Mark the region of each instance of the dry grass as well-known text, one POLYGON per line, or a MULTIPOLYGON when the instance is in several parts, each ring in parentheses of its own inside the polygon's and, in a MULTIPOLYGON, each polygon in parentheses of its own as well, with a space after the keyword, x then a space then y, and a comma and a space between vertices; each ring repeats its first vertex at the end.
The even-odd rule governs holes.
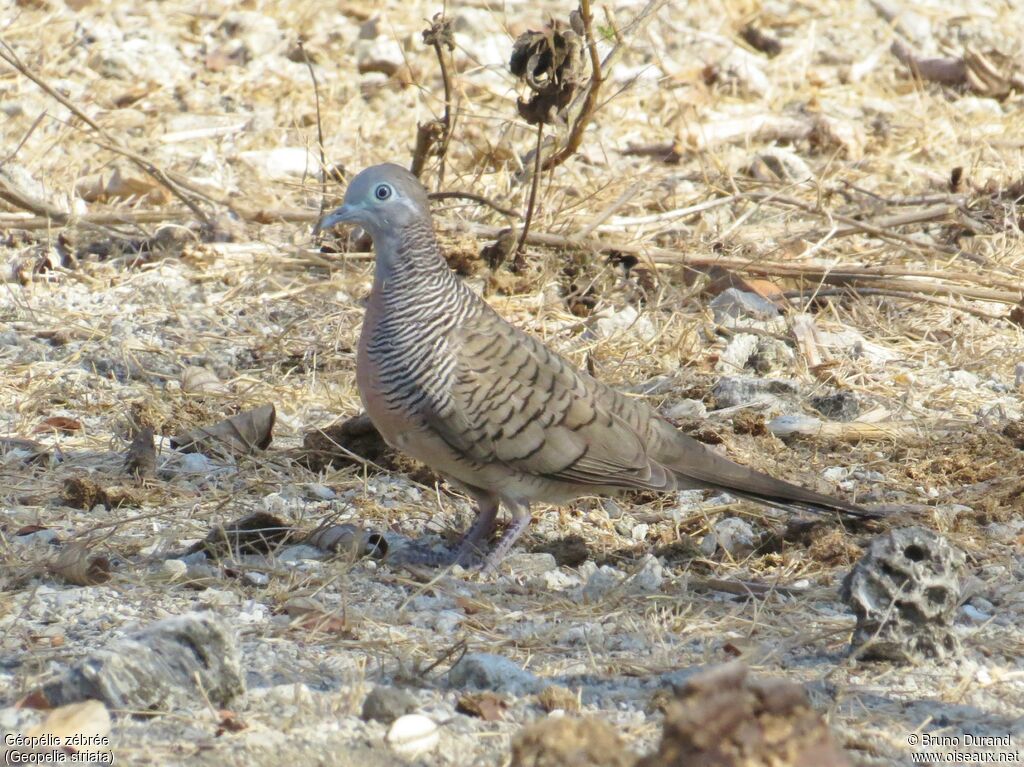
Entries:
MULTIPOLYGON (((770 374, 796 378, 808 396, 838 387, 855 392, 878 420, 916 424, 897 439, 855 443, 819 439, 790 443, 732 428, 731 412, 707 423, 736 459, 828 490, 828 467, 856 468, 839 492, 878 502, 922 505, 921 519, 968 551, 974 589, 995 605, 995 622, 963 627, 970 653, 960 665, 911 669, 858 665, 842 653, 852 624, 834 593, 864 537, 786 543, 738 561, 705 559, 696 547, 719 516, 739 513, 760 528, 778 530, 783 522, 747 505, 682 508, 676 499, 629 498, 610 508, 592 500, 539 512, 527 547, 579 534, 593 559, 629 571, 652 549, 665 553, 666 579, 660 592, 587 604, 525 578, 480 583, 439 573, 426 582, 387 567, 235 562, 270 575, 266 588, 217 575, 212 588, 196 592, 160 578, 159 560, 223 522, 265 508, 307 527, 334 513, 399 534, 452 533, 469 521, 467 504, 444 489, 349 468, 313 475, 287 458, 305 430, 359 411, 353 354, 373 267, 369 254, 320 252, 308 226, 320 204, 314 101, 308 69, 292 49, 301 34, 319 77, 326 157, 348 175, 371 163, 408 160, 417 126, 444 109, 437 62, 418 36, 438 5, 345 3, 346 13, 285 0, 255 4, 241 17, 228 5, 85 3, 77 12, 45 0, 12 7, 0 35, 29 67, 119 141, 221 202, 201 205, 233 242, 204 242, 191 214, 136 170, 144 195, 85 204, 74 191, 84 178, 130 166, 78 119, 14 70, 0 66, 0 147, 15 181, 56 207, 78 214, 124 213, 125 223, 52 231, 11 227, 14 210, 0 210, 1 257, 10 277, 0 288, 0 434, 38 439, 63 460, 32 466, 0 458, 0 558, 7 597, 0 604, 4 704, 114 632, 189 608, 210 607, 238 621, 255 688, 241 712, 255 729, 223 746, 206 714, 117 724, 118 755, 128 762, 261 759, 256 732, 277 731, 291 745, 312 740, 324 721, 341 721, 337 739, 366 737, 353 715, 366 684, 400 676, 430 686, 447 666, 422 674, 454 641, 512 657, 537 673, 592 691, 583 703, 614 721, 635 749, 647 749, 658 732, 658 719, 644 711, 659 674, 740 654, 763 671, 814 683, 841 739, 860 764, 902 764, 908 734, 944 720, 945 732, 1007 732, 1023 706, 1024 605, 1012 586, 1021 576, 1022 451, 1000 431, 1021 413, 1019 366, 1024 333, 1009 317, 1024 269, 1019 206, 1024 136, 1019 93, 1001 101, 912 79, 888 51, 893 32, 868 3, 670 3, 631 43, 604 87, 605 98, 577 156, 543 179, 532 231, 613 244, 638 257, 635 269, 583 250, 530 247, 525 272, 489 268, 476 254, 506 217, 470 201, 446 200, 434 208, 448 255, 502 314, 613 384, 642 392, 655 407, 711 395, 730 336, 716 329, 696 266, 718 257, 736 273, 766 263, 824 270, 888 268, 887 284, 859 281, 863 296, 791 274, 767 276, 780 288, 819 296, 793 300, 790 317, 808 307, 820 332, 855 331, 894 358, 884 364, 825 347, 825 365, 812 368, 787 325, 773 332, 797 351, 770 374), (162 479, 135 486, 120 471, 130 419, 172 435, 267 401, 278 407, 274 447, 264 455, 193 475, 164 447, 162 479), (22 545, 12 533, 31 523, 98 545, 123 563, 110 585, 73 590, 38 574, 50 547, 22 545), (307 634, 291 625, 281 606, 297 594, 361 616, 352 634, 307 634), (392 76, 356 74, 359 25, 380 12, 380 37, 401 41, 405 61, 392 76), (83 476, 127 493, 119 508, 72 509, 61 502, 65 479, 83 476), (805 163, 811 180, 771 180, 748 170, 759 153, 777 144, 805 163), (745 47, 737 33, 749 21, 779 38, 783 53, 770 60, 745 47), (711 579, 753 581, 794 589, 747 598, 705 588, 711 579), (284 146, 309 151, 309 166, 278 174, 260 153, 284 146), (183 391, 181 374, 188 365, 212 370, 221 385, 200 393, 183 391), (638 307, 641 319, 610 334, 594 331, 596 318, 620 316, 623 306, 638 307), (81 422, 70 434, 38 431, 54 415, 81 422), (936 205, 948 207, 922 222, 885 222, 936 205), (228 221, 225 202, 267 223, 228 221), (162 212, 167 226, 128 213, 162 212), (320 500, 311 485, 330 487, 337 498, 320 500), (738 120, 740 136, 721 139, 738 120)), ((483 3, 456 9, 458 119, 443 186, 525 209, 522 162, 535 134, 515 117, 513 80, 502 65, 515 35, 567 6, 509 4, 505 12, 483 3)), ((919 7, 918 14, 944 50, 1019 51, 1020 26, 1010 3, 919 7)), ((510 723, 451 725, 436 764, 501 763, 517 723, 538 713, 520 701, 510 723)), ((442 692, 423 697, 442 719, 450 708, 442 692)), ((616 10, 619 27, 643 6, 633 1, 616 10)))

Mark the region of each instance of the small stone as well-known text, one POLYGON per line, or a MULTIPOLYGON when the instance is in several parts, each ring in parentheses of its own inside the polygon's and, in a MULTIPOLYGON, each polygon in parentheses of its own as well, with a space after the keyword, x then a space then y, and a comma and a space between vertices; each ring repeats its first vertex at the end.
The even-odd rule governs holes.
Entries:
POLYGON ((542 685, 536 676, 522 668, 506 657, 485 653, 469 653, 462 658, 449 671, 449 685, 454 688, 484 690, 520 695, 536 692, 542 685))
POLYGON ((597 603, 604 599, 621 584, 626 577, 624 573, 608 565, 604 565, 596 569, 588 578, 582 590, 583 601, 589 603, 597 603))
POLYGON ((664 411, 664 415, 669 418, 676 419, 702 419, 706 417, 707 413, 707 409, 705 405, 702 401, 694 399, 683 399, 671 405, 664 411))
POLYGON ((975 374, 965 370, 953 370, 947 372, 944 377, 948 381, 954 385, 962 388, 975 389, 980 385, 980 378, 975 374))
POLYGON ((992 614, 980 610, 972 604, 966 604, 961 607, 961 612, 971 621, 975 623, 983 623, 992 619, 992 614))
POLYGON ((580 579, 574 575, 564 572, 561 570, 554 569, 543 573, 538 577, 532 580, 531 583, 535 588, 541 588, 548 591, 564 591, 580 585, 580 579))
POLYGON ((59 678, 44 686, 40 692, 50 704, 56 706, 88 699, 102 700, 111 709, 130 710, 138 712, 190 708, 205 699, 219 707, 227 707, 235 697, 244 692, 240 654, 230 625, 212 613, 190 613, 154 623, 130 637, 111 643, 108 647, 93 651, 59 678))
POLYGON ((720 354, 715 366, 716 371, 726 373, 735 373, 743 370, 747 365, 748 361, 757 349, 759 338, 755 335, 744 333, 738 333, 732 337, 727 346, 720 354))
POLYGON ((798 435, 812 436, 821 432, 823 422, 817 418, 801 414, 788 414, 779 416, 768 422, 767 429, 772 435, 780 439, 784 439, 798 435))
POLYGON ((388 686, 378 685, 371 690, 364 700, 361 712, 361 718, 366 721, 378 721, 386 724, 390 724, 405 715, 413 712, 419 706, 416 698, 406 690, 388 686))
POLYGON ((730 320, 741 318, 748 318, 762 321, 771 320, 780 316, 778 308, 771 302, 756 293, 740 290, 736 288, 728 288, 713 299, 709 304, 713 312, 715 322, 722 325, 730 326, 730 320))
POLYGON ((440 736, 438 726, 433 720, 426 716, 418 714, 407 714, 396 719, 391 725, 385 739, 394 751, 406 757, 412 758, 426 753, 433 750, 439 744, 440 736))
POLYGON ((718 548, 718 537, 712 532, 708 532, 702 539, 698 547, 700 554, 706 558, 713 557, 718 548))
POLYGON ((188 571, 188 566, 186 562, 176 558, 173 558, 162 561, 159 569, 161 577, 173 582, 185 577, 188 571))
POLYGON ((763 379, 751 377, 723 377, 716 385, 713 392, 718 408, 734 407, 761 404, 771 407, 779 407, 784 397, 792 397, 800 392, 797 382, 785 379, 763 379))
POLYGON ((840 596, 856 613, 857 623, 850 645, 865 659, 893 660, 899 662, 917 662, 925 658, 942 660, 959 655, 961 645, 951 626, 961 595, 960 573, 966 560, 964 554, 939 535, 923 528, 912 527, 893 530, 875 539, 864 556, 844 579, 840 596))
POLYGON ((760 151, 750 163, 748 170, 752 176, 763 181, 775 183, 779 182, 796 183, 807 181, 813 178, 813 174, 807 163, 800 157, 791 151, 780 147, 775 147, 760 151))
POLYGON ((554 555, 546 552, 516 552, 506 557, 503 564, 510 569, 513 575, 522 575, 529 576, 542 574, 555 569, 557 566, 554 555))
POLYGON ((396 73, 405 63, 405 57, 401 45, 395 40, 389 37, 381 36, 371 40, 358 40, 356 50, 357 68, 360 74, 377 73, 390 77, 396 73))
POLYGON ((749 523, 737 517, 727 517, 716 522, 713 529, 719 547, 730 556, 735 559, 741 559, 753 552, 757 544, 757 537, 749 523))
POLYGON ((830 420, 846 422, 851 421, 860 415, 861 409, 860 401, 855 392, 847 390, 838 390, 828 394, 811 396, 808 403, 817 411, 830 420))
POLYGON ((630 305, 626 305, 617 310, 608 308, 592 315, 593 321, 591 325, 594 334, 599 338, 609 338, 622 333, 633 335, 644 341, 652 341, 659 334, 648 316, 640 314, 636 308, 630 305))
POLYGON ((792 348, 786 342, 773 338, 760 337, 755 351, 747 361, 747 367, 752 369, 760 375, 765 375, 773 371, 782 371, 790 369, 796 355, 792 348))
POLYGON ((294 563, 306 560, 322 560, 331 554, 317 547, 304 544, 297 544, 299 545, 287 546, 277 552, 277 558, 280 562, 287 563, 294 563))
POLYGON ((653 593, 659 591, 663 582, 663 567, 660 561, 655 556, 648 554, 644 558, 639 569, 628 579, 627 587, 630 592, 637 593, 653 593))
POLYGON ((337 497, 337 493, 329 487, 318 483, 310 483, 306 485, 306 492, 312 497, 321 500, 333 500, 337 497))
POLYGON ((241 152, 238 157, 268 179, 280 181, 307 177, 318 178, 321 171, 318 158, 305 147, 292 147, 282 146, 271 149, 241 152))

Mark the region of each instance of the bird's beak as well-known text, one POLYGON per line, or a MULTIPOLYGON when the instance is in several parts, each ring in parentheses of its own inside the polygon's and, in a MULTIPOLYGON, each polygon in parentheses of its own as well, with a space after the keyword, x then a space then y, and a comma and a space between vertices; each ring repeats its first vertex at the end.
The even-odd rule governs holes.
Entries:
POLYGON ((332 228, 337 224, 346 223, 355 223, 359 221, 361 212, 361 208, 351 204, 345 204, 329 213, 319 220, 315 226, 313 231, 314 235, 332 228))

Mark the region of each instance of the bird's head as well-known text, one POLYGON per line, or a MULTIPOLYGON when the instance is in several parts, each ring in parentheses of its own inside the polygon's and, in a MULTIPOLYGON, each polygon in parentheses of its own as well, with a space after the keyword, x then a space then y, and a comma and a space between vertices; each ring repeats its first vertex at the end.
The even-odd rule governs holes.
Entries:
POLYGON ((399 234, 403 228, 414 222, 429 218, 430 212, 427 192, 415 176, 400 166, 388 163, 370 167, 356 175, 347 188, 342 206, 324 216, 316 226, 315 231, 322 231, 341 223, 349 223, 361 225, 379 246, 380 241, 399 234))

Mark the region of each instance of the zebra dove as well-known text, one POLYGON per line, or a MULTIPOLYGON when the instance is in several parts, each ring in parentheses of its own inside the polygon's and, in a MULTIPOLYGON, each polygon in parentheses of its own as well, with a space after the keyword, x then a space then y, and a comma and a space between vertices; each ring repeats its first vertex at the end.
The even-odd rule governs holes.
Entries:
POLYGON ((784 482, 728 460, 676 429, 641 400, 624 395, 582 372, 536 339, 508 323, 455 276, 446 263, 435 240, 427 194, 415 176, 399 166, 385 163, 362 171, 350 182, 342 206, 320 219, 317 231, 343 223, 359 224, 371 235, 376 252, 375 275, 358 346, 356 380, 367 413, 388 444, 423 462, 463 488, 476 503, 479 513, 453 559, 461 564, 471 563, 495 530, 499 504, 504 504, 513 517, 504 535, 484 561, 484 571, 492 571, 531 522, 530 505, 536 502, 560 503, 583 495, 604 495, 630 489, 665 490, 709 488, 787 510, 833 511, 860 517, 876 516, 859 506, 784 482))

